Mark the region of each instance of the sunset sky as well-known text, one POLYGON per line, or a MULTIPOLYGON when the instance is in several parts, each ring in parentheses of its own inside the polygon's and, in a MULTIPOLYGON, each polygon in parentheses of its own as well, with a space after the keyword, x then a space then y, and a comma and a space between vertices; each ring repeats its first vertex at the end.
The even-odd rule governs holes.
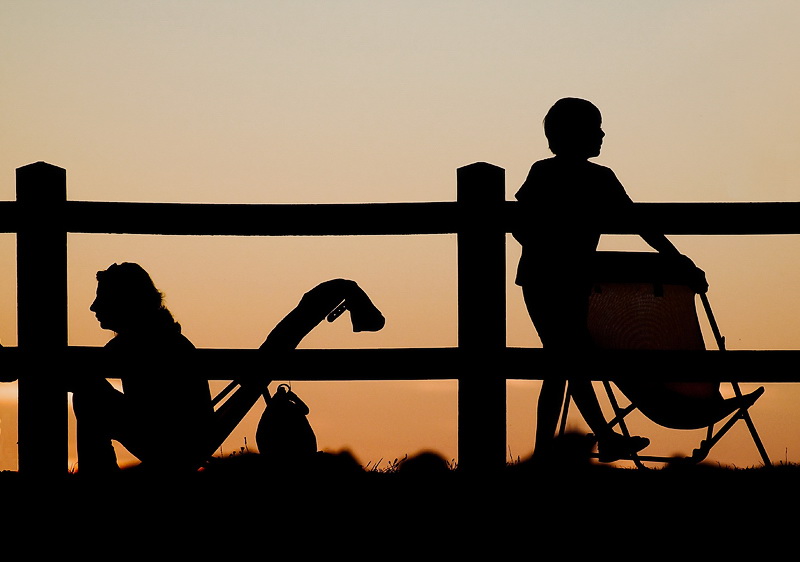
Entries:
MULTIPOLYGON (((799 201, 800 188, 800 3, 793 0, 643 1, 439 1, 239 1, 0 0, 0 200, 15 199, 15 168, 40 160, 67 169, 68 195, 71 200, 238 203, 312 203, 454 201, 456 168, 482 160, 506 170, 506 198, 511 201, 533 161, 550 156, 540 122, 553 101, 568 96, 590 99, 602 110, 606 137, 597 163, 612 167, 634 200, 650 202, 799 201)), ((69 235, 69 344, 100 347, 110 338, 88 309, 95 293, 94 273, 115 262, 136 261, 149 271, 187 335, 199 348, 255 348, 309 288, 331 277, 353 278, 368 292, 388 320, 383 332, 353 335, 347 321, 322 325, 303 342, 302 347, 445 347, 457 345, 456 242, 453 236, 301 238, 172 237, 69 235)), ((673 242, 708 274, 710 303, 730 349, 798 349, 800 345, 800 236, 714 237, 672 236, 673 242)), ((311 407, 310 419, 322 450, 350 449, 363 463, 389 460, 429 448, 456 459, 456 382, 297 383, 292 386, 311 407)), ((773 461, 800 462, 800 385, 770 385, 752 413, 773 461)), ((508 446, 513 458, 532 452, 538 382, 508 382, 508 446)), ((0 234, 0 344, 17 346, 14 234, 0 234)), ((512 278, 520 248, 508 237, 508 346, 540 346, 512 278)), ((0 469, 16 469, 16 384, 0 384, 0 469)), ((759 455, 740 427, 716 447, 711 460, 744 467, 760 463, 759 455)), ((689 452, 698 435, 659 431, 643 420, 633 430, 653 438, 652 452, 689 452)), ((257 409, 225 444, 225 452, 253 446, 257 409)), ((635 237, 604 237, 602 249, 644 249, 635 237)), ((290 381, 290 373, 275 373, 275 381, 290 381)))

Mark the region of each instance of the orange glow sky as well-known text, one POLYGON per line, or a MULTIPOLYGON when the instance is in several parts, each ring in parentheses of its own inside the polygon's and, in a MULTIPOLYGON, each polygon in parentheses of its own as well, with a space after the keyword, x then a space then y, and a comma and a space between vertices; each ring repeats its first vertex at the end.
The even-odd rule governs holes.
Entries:
MULTIPOLYGON (((592 99, 603 112, 606 137, 598 163, 612 167, 635 201, 797 201, 800 172, 800 36, 800 4, 793 1, 558 2, 554 1, 309 1, 31 1, 0 1, 0 200, 15 199, 15 168, 41 160, 67 169, 68 197, 74 200, 247 203, 453 201, 456 168, 482 160, 506 169, 506 197, 511 200, 533 161, 550 156, 540 125, 546 110, 560 96, 592 99)), ((274 239, 70 235, 69 242, 70 345, 103 345, 109 338, 90 314, 95 272, 115 262, 136 261, 149 270, 190 339, 199 347, 257 348, 273 325, 316 283, 336 276, 354 279, 364 287, 387 317, 386 329, 376 334, 352 334, 346 321, 322 326, 303 343, 306 347, 456 346, 455 239, 448 236, 274 239)), ((797 349, 800 342, 800 236, 671 237, 707 273, 714 312, 730 349, 797 349)), ((456 458, 456 385, 448 382, 296 383, 293 388, 308 402, 321 449, 349 448, 365 464, 432 449, 456 458)), ((772 384, 752 412, 772 459, 800 462, 800 386, 772 384)), ((514 459, 531 453, 538 383, 508 383, 509 450, 514 459)), ((16 346, 15 237, 0 233, 0 343, 16 346)), ((539 346, 512 278, 520 248, 508 238, 508 346, 539 346)), ((0 385, 0 469, 16 468, 15 384, 0 385)), ((754 447, 737 430, 718 445, 711 459, 746 467, 760 462, 754 447)), ((698 436, 660 432, 643 422, 633 429, 651 436, 659 453, 692 448, 698 436)), ((226 442, 226 452, 253 443, 257 410, 226 442)), ((642 248, 636 239, 607 236, 602 248, 642 248)))

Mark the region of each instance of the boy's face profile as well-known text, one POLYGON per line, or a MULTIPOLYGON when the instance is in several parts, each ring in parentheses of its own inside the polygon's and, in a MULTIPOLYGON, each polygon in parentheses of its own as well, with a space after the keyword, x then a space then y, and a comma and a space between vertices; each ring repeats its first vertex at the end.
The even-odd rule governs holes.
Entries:
POLYGON ((545 133, 548 139, 551 151, 558 156, 564 156, 584 159, 594 157, 600 154, 603 139, 605 135, 601 127, 602 119, 599 111, 594 105, 587 101, 573 98, 565 98, 557 102, 550 110, 545 118, 545 133))
POLYGON ((588 125, 586 127, 576 131, 574 135, 571 150, 575 156, 589 158, 598 156, 601 153, 602 141, 605 135, 602 129, 599 119, 596 124, 588 125))

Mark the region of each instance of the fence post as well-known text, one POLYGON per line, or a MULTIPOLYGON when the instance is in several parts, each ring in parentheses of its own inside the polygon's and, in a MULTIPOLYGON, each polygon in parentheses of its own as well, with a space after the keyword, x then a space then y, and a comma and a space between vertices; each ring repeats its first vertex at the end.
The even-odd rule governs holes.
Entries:
POLYGON ((60 362, 67 345, 67 235, 65 230, 66 170, 43 162, 38 162, 16 169, 16 196, 21 220, 17 238, 18 345, 28 358, 27 363, 18 378, 18 454, 19 472, 41 476, 58 476, 66 474, 68 458, 67 396, 63 381, 65 373, 60 362))
POLYGON ((485 472, 503 469, 506 459, 506 381, 504 373, 499 372, 495 361, 506 346, 505 239, 501 212, 505 198, 504 169, 487 163, 476 163, 457 169, 457 200, 459 208, 459 224, 457 237, 458 279, 458 347, 465 362, 459 367, 458 388, 458 430, 459 468, 467 472, 485 472))

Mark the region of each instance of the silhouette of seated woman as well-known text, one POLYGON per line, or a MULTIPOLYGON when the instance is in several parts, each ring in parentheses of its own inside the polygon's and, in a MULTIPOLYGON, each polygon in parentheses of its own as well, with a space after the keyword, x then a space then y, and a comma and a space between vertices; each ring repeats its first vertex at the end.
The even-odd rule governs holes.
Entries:
MULTIPOLYGON (((516 284, 521 286, 527 310, 545 349, 565 352, 563 368, 568 371, 591 370, 591 364, 584 363, 579 351, 592 349, 587 323, 591 278, 591 263, 601 235, 597 221, 607 211, 633 205, 613 170, 588 161, 599 155, 604 135, 600 111, 591 102, 576 98, 562 98, 551 107, 544 120, 544 129, 553 157, 535 162, 516 196, 522 209, 520 223, 516 225, 513 234, 523 248, 517 271, 516 284)), ((590 380, 569 379, 569 388, 578 408, 594 434, 601 461, 613 461, 639 451, 649 444, 649 439, 635 436, 626 437, 611 430, 607 425, 590 380)), ((566 387, 565 381, 544 377, 538 401, 534 459, 545 459, 551 450, 566 387)), ((642 233, 641 237, 654 249, 695 266, 686 256, 681 255, 668 239, 659 233, 642 233)))
POLYGON ((97 294, 89 310, 94 312, 102 328, 113 331, 115 335, 104 347, 119 353, 118 362, 108 375, 121 378, 123 392, 117 390, 103 377, 84 377, 73 388, 73 403, 77 424, 78 471, 84 474, 105 474, 119 469, 111 439, 120 442, 145 465, 169 469, 186 469, 193 465, 207 441, 213 412, 208 381, 188 373, 180 360, 195 347, 181 332, 181 327, 164 304, 164 299, 145 270, 135 263, 120 263, 97 273, 97 294))
MULTIPOLYGON (((165 306, 163 297, 145 270, 137 264, 122 262, 97 273, 97 296, 91 307, 102 327, 116 333, 105 347, 117 353, 113 373, 78 378, 72 382, 73 406, 77 421, 78 471, 84 474, 104 474, 119 470, 112 440, 119 441, 146 466, 164 470, 193 470, 212 454, 262 396, 270 404, 267 376, 235 381, 212 401, 207 380, 187 370, 186 354, 195 349, 165 306), (123 391, 118 391, 106 380, 105 376, 120 377, 123 391), (215 405, 237 386, 237 391, 216 409, 215 405)), ((386 320, 360 287, 352 280, 334 279, 319 284, 304 295, 300 302, 270 333, 260 348, 268 353, 292 350, 324 317, 331 321, 349 309, 354 332, 381 330, 386 320)), ((303 442, 294 444, 307 450, 313 435, 301 435, 303 442)), ((279 399, 273 403, 277 410, 285 395, 279 391, 279 399)), ((284 444, 280 450, 294 454, 295 450, 284 444)), ((264 440, 274 442, 276 438, 269 436, 264 440)), ((290 394, 292 402, 300 399, 290 394)))

